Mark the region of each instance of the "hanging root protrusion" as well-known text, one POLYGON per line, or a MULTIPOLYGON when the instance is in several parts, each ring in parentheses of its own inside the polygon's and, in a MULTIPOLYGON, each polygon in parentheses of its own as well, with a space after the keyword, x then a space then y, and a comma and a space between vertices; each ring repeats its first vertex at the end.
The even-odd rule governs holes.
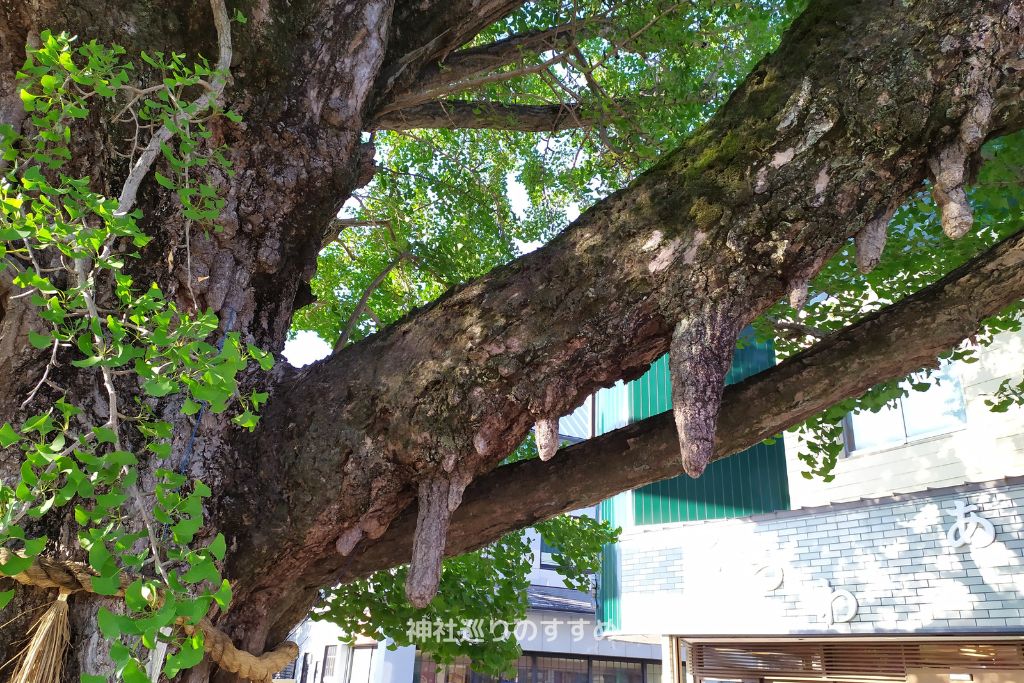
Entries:
POLYGON ((788 297, 790 306, 796 310, 802 310, 806 304, 808 298, 809 286, 809 280, 806 278, 798 278, 791 282, 788 297))
POLYGON ((973 213, 964 186, 967 181, 971 158, 980 148, 986 136, 992 116, 993 102, 991 96, 984 91, 977 95, 973 106, 963 119, 957 138, 928 160, 933 182, 933 197, 942 214, 941 220, 944 233, 952 239, 957 239, 967 233, 973 225, 973 213))
POLYGON ((336 539, 336 550, 343 556, 348 556, 359 542, 364 536, 364 531, 358 524, 346 530, 336 539))
POLYGON ((412 556, 406 582, 406 594, 411 604, 418 608, 426 607, 437 593, 440 580, 447 535, 452 512, 459 506, 464 491, 469 482, 469 478, 463 478, 450 474, 431 476, 420 483, 418 495, 418 517, 413 541, 412 556))
POLYGON ((726 376, 731 363, 740 327, 722 315, 712 315, 680 322, 676 327, 671 343, 669 361, 672 389, 673 412, 678 434, 683 467, 689 477, 698 478, 713 458, 716 426, 726 376))
POLYGON ((968 232, 973 224, 973 212, 964 189, 966 157, 958 144, 954 143, 932 158, 929 163, 933 177, 933 198, 941 213, 941 222, 944 233, 952 239, 958 239, 968 232))
POLYGON ((865 274, 871 273, 881 260, 887 238, 887 227, 897 207, 892 206, 865 224, 855 236, 856 262, 858 270, 865 274))
POLYGON ((539 456, 542 461, 549 461, 555 454, 560 446, 559 431, 559 422, 558 418, 543 418, 538 420, 535 426, 535 437, 538 450, 539 456))

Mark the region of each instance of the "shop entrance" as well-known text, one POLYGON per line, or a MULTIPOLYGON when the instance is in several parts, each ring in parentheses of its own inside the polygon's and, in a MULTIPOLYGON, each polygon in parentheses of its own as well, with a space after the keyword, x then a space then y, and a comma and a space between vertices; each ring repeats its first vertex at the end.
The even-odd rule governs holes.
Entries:
POLYGON ((904 640, 844 637, 817 641, 791 639, 755 642, 715 641, 685 641, 688 683, 1024 683, 1024 638, 988 641, 939 639, 904 640))

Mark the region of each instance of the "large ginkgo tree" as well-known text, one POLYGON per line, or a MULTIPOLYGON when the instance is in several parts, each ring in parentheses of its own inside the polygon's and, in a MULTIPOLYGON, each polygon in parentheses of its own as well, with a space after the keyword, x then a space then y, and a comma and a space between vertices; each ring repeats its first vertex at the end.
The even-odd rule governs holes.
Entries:
MULTIPOLYGON (((805 476, 831 479, 841 417, 928 387, 941 358, 967 360, 998 331, 1018 328, 1017 303, 1024 292, 1022 215, 1024 4, 1021 0, 605 1, 444 0, 136 1, 0 1, 0 488, 0 638, 1 680, 32 667, 16 658, 40 613, 59 594, 71 618, 66 680, 260 680, 295 653, 281 642, 312 607, 347 630, 406 643, 411 619, 514 619, 523 614, 530 549, 519 529, 535 525, 560 554, 566 581, 583 589, 614 529, 562 515, 624 490, 683 473, 698 477, 709 463, 795 427, 805 441, 805 476), (556 422, 598 389, 638 375, 669 351, 673 411, 560 450, 556 422), (733 351, 746 328, 775 343, 783 363, 723 390, 733 351), (332 350, 323 361, 295 369, 281 356, 287 339, 316 333, 332 350)), ((514 638, 420 642, 442 659, 466 652, 485 670, 500 671, 515 654, 514 638)), ((1024 388, 1008 380, 988 400, 995 411, 1021 402, 1024 388)))

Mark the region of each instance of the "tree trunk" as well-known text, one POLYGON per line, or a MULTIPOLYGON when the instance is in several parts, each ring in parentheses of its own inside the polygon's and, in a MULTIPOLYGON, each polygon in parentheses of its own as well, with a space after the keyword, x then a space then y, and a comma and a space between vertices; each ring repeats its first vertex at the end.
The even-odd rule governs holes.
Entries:
MULTIPOLYGON (((732 347, 735 332, 788 292, 796 296, 841 244, 920 186, 939 152, 961 142, 986 100, 993 110, 979 125, 982 139, 1021 127, 1022 0, 976 3, 821 0, 796 22, 778 52, 763 61, 710 124, 632 185, 590 209, 553 243, 442 298, 400 323, 309 368, 248 375, 247 387, 273 391, 260 428, 252 436, 233 430, 226 418, 206 415, 189 445, 193 424, 177 414, 180 398, 163 400, 156 409, 176 423, 172 465, 191 448, 190 473, 211 486, 210 527, 228 537, 225 575, 232 581, 236 600, 219 622, 239 646, 258 653, 276 644, 307 611, 318 587, 405 560, 412 545, 410 515, 421 496, 419 525, 443 535, 465 487, 490 470, 516 446, 535 422, 567 413, 593 390, 639 374, 677 338, 673 362, 684 377, 680 395, 706 398, 682 402, 683 448, 706 442, 713 432, 723 356, 732 347)), ((215 178, 228 202, 217 234, 191 235, 190 259, 185 252, 187 224, 155 181, 144 182, 139 201, 147 233, 155 238, 132 268, 138 282, 156 281, 184 310, 211 309, 222 329, 279 354, 294 310, 307 302, 317 254, 329 222, 355 187, 366 182, 373 151, 359 140, 375 113, 490 23, 518 7, 517 1, 390 4, 389 0, 326 1, 242 5, 250 20, 238 32, 225 104, 245 117, 242 124, 217 123, 214 136, 229 146, 235 175, 215 178)), ((159 50, 215 55, 216 37, 206 3, 105 2, 0 2, 6 24, 0 27, 0 112, 5 122, 23 125, 12 75, 31 36, 43 28, 125 45, 129 54, 159 50)), ((37 321, 7 280, 0 284, 0 422, 15 422, 59 397, 48 386, 25 408, 20 407, 43 373, 48 354, 28 349, 23 338, 37 321)), ((75 159, 97 188, 114 197, 128 170, 114 154, 124 133, 93 118, 86 123, 75 159)), ((97 600, 74 599, 71 680, 80 672, 103 673, 102 645, 94 624, 97 600)), ((482 544, 494 533, 557 511, 556 479, 537 475, 538 512, 524 517, 482 503, 471 487, 467 503, 495 520, 473 528, 482 544)), ((54 514, 42 522, 55 554, 79 558, 72 519, 54 514)), ((89 369, 58 377, 71 402, 96 409, 97 375, 89 369)), ((0 634, 0 657, 11 657, 28 616, 0 634)), ((204 665, 188 673, 188 681, 232 680, 204 665)), ((12 611, 45 603, 40 592, 22 591, 12 611)), ((595 475, 582 486, 603 495, 615 489, 595 475)), ((0 468, 5 479, 16 476, 18 464, 7 452, 0 468)), ((443 543, 435 541, 417 562, 439 561, 443 543)), ((472 548, 474 541, 464 538, 449 549, 472 548)))
MULTIPOLYGON (((185 311, 212 309, 222 323, 220 333, 239 331, 243 340, 280 353, 294 309, 307 300, 323 231, 357 183, 368 150, 360 146, 361 113, 383 56, 390 3, 369 1, 356 6, 317 10, 331 15, 337 30, 322 31, 324 17, 312 11, 282 17, 252 8, 245 36, 235 40, 235 61, 226 104, 246 117, 240 126, 220 124, 213 131, 228 148, 235 175, 212 178, 228 201, 216 233, 191 235, 190 255, 186 255, 185 223, 167 193, 149 179, 138 195, 145 231, 154 238, 139 261, 127 265, 138 282, 154 281, 185 311), (329 39, 351 46, 332 64, 316 65, 315 56, 329 39)), ((160 50, 183 52, 190 57, 217 55, 216 36, 208 4, 191 2, 111 4, 86 0, 79 2, 5 3, 6 25, 1 28, 4 123, 23 124, 13 73, 25 59, 24 46, 44 28, 125 46, 129 55, 160 50)), ((0 390, 0 423, 19 421, 51 404, 61 394, 45 386, 34 402, 21 406, 42 374, 50 353, 33 350, 26 342, 28 329, 42 330, 27 299, 13 299, 9 280, 0 281, 0 368, 6 379, 0 390)), ((226 417, 205 414, 191 446, 190 473, 224 496, 224 505, 243 488, 250 460, 239 460, 230 443, 234 433, 226 417)), ((76 134, 75 163, 82 175, 91 175, 94 187, 115 198, 128 169, 112 152, 124 144, 124 132, 94 116, 76 134)), ((73 653, 66 680, 78 680, 79 673, 107 673, 106 645, 94 625, 98 599, 72 599, 73 653)), ((51 515, 36 531, 48 533, 52 547, 46 553, 81 559, 70 508, 64 516, 51 515)), ((67 388, 67 401, 102 412, 97 404, 99 375, 88 369, 54 382, 67 388)), ((193 427, 191 420, 176 415, 181 399, 171 398, 155 408, 176 423, 172 466, 180 463, 193 427)), ((14 657, 33 614, 29 613, 0 632, 0 660, 14 657)), ((28 610, 53 599, 39 591, 22 591, 4 614, 28 610)), ((262 652, 266 628, 240 628, 237 644, 262 652)), ((6 481, 16 478, 19 462, 6 452, 1 471, 6 481)), ((250 388, 270 385, 270 377, 255 375, 245 378, 250 388)))

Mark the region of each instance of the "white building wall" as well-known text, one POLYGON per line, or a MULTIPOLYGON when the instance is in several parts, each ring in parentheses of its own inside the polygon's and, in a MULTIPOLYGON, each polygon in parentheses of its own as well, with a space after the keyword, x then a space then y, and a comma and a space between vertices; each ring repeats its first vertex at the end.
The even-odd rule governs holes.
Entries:
POLYGON ((527 652, 557 656, 595 656, 599 657, 656 660, 662 659, 660 645, 620 641, 602 637, 594 615, 536 610, 530 610, 526 621, 517 627, 516 635, 523 650, 527 652))
POLYGON ((402 647, 391 650, 386 643, 376 643, 367 639, 359 639, 352 645, 341 642, 342 632, 336 625, 325 622, 317 622, 306 619, 290 637, 300 646, 294 677, 283 681, 301 681, 304 658, 309 654, 309 668, 306 683, 408 683, 412 682, 415 660, 415 647, 402 647), (326 648, 332 645, 337 646, 333 673, 328 676, 323 673, 326 648))
POLYGON ((738 519, 643 527, 626 532, 620 540, 620 592, 623 633, 699 636, 745 635, 1021 632, 1024 620, 1024 479, 1011 484, 996 483, 809 510, 787 511, 738 519), (983 524, 970 543, 957 547, 948 530, 955 525, 957 501, 978 505, 976 513, 990 522, 996 538, 981 548, 983 524), (856 601, 856 610, 841 591, 847 591, 856 601))
POLYGON ((806 468, 798 458, 800 445, 795 435, 788 432, 785 436, 791 503, 794 508, 824 505, 833 502, 848 501, 973 482, 987 481, 1006 476, 1024 475, 1024 410, 1012 407, 1007 413, 992 413, 983 402, 1007 378, 1020 378, 1024 364, 1024 333, 1003 333, 988 347, 979 350, 979 362, 971 364, 957 363, 954 368, 963 386, 967 417, 964 427, 948 433, 876 450, 859 451, 839 460, 834 471, 835 480, 826 484, 819 479, 807 480, 800 474, 806 468))

